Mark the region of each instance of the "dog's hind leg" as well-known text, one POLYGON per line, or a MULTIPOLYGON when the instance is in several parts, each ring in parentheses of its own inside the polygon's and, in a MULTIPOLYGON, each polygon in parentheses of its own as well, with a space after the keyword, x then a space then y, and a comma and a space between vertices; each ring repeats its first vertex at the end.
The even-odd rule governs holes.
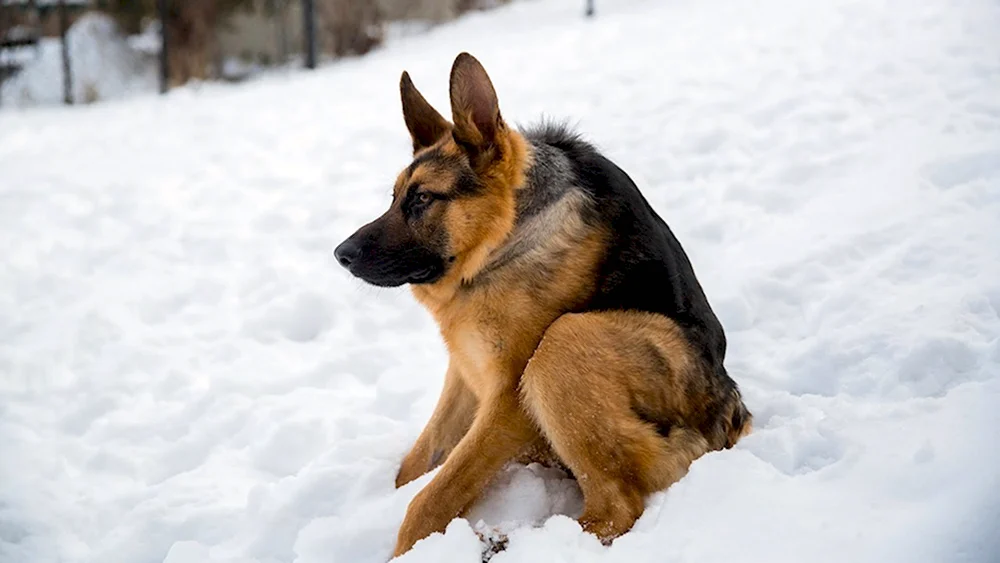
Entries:
POLYGON ((548 329, 523 374, 520 385, 522 402, 558 455, 576 476, 584 495, 584 511, 580 519, 582 527, 607 542, 629 530, 644 510, 645 495, 664 489, 685 475, 691 463, 710 449, 702 433, 684 424, 684 418, 675 412, 676 395, 690 375, 686 371, 691 364, 691 355, 679 329, 666 317, 618 312, 563 315, 548 329), (668 423, 653 423, 640 414, 651 413, 668 423))

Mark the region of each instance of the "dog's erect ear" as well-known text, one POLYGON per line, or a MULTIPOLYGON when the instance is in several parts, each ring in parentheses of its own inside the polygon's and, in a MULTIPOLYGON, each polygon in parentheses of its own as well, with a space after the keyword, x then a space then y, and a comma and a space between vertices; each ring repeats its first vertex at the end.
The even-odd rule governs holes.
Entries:
POLYGON ((480 62, 468 53, 463 52, 455 59, 450 76, 450 98, 452 109, 454 126, 453 135, 457 143, 470 153, 474 163, 487 155, 498 156, 497 137, 505 126, 500 114, 497 96, 489 77, 480 62))
POLYGON ((411 136, 413 143, 414 153, 435 143, 442 137, 450 132, 452 128, 451 124, 431 106, 415 87, 408 74, 404 70, 400 80, 400 89, 404 119, 411 136))

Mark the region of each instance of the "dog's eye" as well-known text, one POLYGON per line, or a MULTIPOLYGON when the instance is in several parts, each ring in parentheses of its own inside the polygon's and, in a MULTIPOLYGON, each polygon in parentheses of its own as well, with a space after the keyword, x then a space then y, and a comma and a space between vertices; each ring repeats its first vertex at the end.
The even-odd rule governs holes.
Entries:
POLYGON ((433 196, 429 193, 425 192, 420 192, 417 196, 416 200, 418 204, 423 205, 427 205, 433 200, 433 196))

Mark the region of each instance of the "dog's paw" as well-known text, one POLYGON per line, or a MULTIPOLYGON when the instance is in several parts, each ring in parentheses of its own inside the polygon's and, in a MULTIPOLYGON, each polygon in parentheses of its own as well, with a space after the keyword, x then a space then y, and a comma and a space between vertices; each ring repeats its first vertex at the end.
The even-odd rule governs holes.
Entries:
POLYGON ((508 544, 508 537, 504 534, 495 530, 487 530, 479 529, 474 531, 482 543, 482 562, 486 563, 495 555, 505 550, 508 544))

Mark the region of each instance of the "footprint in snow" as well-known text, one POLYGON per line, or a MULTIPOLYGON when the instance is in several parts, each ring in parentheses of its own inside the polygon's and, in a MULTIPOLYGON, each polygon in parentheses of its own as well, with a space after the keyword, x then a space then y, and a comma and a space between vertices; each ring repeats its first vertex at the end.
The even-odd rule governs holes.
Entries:
POLYGON ((293 342, 306 343, 316 339, 329 328, 332 320, 331 307, 326 299, 316 293, 303 293, 295 296, 279 299, 265 306, 264 313, 247 324, 245 330, 260 341, 267 342, 272 341, 276 335, 293 342))
POLYGON ((988 151, 955 156, 943 159, 924 168, 924 172, 933 184, 941 188, 948 189, 968 183, 978 179, 994 178, 1000 176, 1000 152, 988 151))

